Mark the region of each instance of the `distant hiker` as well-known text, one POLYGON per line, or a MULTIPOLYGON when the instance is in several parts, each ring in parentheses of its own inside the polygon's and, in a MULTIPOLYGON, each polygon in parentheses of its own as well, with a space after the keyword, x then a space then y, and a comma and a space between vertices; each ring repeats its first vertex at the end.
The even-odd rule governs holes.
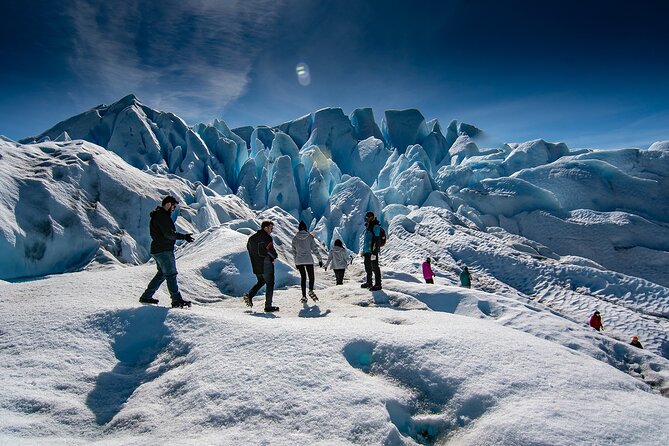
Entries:
POLYGON ((346 255, 346 251, 341 240, 340 239, 336 239, 333 247, 329 254, 327 261, 325 265, 326 272, 328 267, 332 262, 332 269, 334 270, 336 281, 336 285, 343 285, 344 274, 349 260, 346 255))
POLYGON ((162 283, 166 280, 171 299, 172 308, 178 307, 191 306, 191 302, 183 299, 179 291, 176 277, 178 273, 177 271, 174 250, 176 240, 185 240, 189 243, 193 241, 192 234, 177 233, 171 215, 179 203, 175 197, 167 196, 162 200, 162 204, 150 213, 150 223, 149 227, 152 240, 151 247, 151 254, 156 263, 157 272, 138 301, 142 303, 157 304, 158 300, 152 297, 162 283))
POLYGON ((462 287, 471 288, 472 281, 472 277, 470 272, 467 266, 465 266, 459 277, 460 277, 460 282, 462 287))
POLYGON ((362 288, 368 288, 372 291, 382 290, 381 275, 378 259, 380 248, 381 229, 379 221, 375 217, 374 213, 370 211, 365 214, 366 220, 366 230, 364 236, 364 241, 362 250, 366 275, 366 282, 361 285, 362 288), (372 287, 372 273, 374 276, 374 284, 372 287))
POLYGON ((634 346, 638 348, 643 349, 643 347, 639 340, 637 336, 633 336, 630 345, 634 346))
POLYGON ((603 330, 603 326, 601 316, 598 310, 594 310, 596 311, 590 316, 588 323, 590 326, 598 331, 602 331, 603 330))
POLYGON ((313 301, 319 301, 314 291, 314 262, 312 253, 317 256, 319 266, 323 267, 323 261, 314 237, 307 230, 307 226, 304 221, 300 221, 297 232, 292 241, 292 250, 296 267, 299 270, 301 278, 302 303, 307 303, 306 290, 306 279, 308 274, 309 282, 309 295, 313 301))
POLYGON ((273 292, 275 283, 274 270, 274 262, 278 255, 274 247, 271 235, 273 228, 273 223, 270 221, 263 221, 259 230, 248 239, 247 248, 252 265, 253 272, 256 276, 257 282, 244 297, 244 301, 247 306, 253 307, 253 298, 262 286, 266 285, 265 312, 272 312, 279 311, 279 307, 272 305, 273 292))
POLYGON ((422 269, 424 278, 427 284, 433 284, 435 275, 431 268, 431 259, 428 257, 424 263, 422 265, 422 269))

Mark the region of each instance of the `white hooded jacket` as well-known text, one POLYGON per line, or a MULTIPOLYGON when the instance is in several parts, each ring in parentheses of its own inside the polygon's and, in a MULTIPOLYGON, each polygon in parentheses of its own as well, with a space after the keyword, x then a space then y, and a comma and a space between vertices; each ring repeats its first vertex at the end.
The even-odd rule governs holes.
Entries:
POLYGON ((347 254, 345 248, 338 246, 334 246, 331 250, 328 257, 327 263, 325 265, 326 269, 332 262, 332 270, 342 269, 346 269, 348 262, 347 254))
POLYGON ((304 230, 300 230, 295 236, 292 241, 292 250, 295 262, 295 265, 313 265, 314 263, 312 253, 316 255, 319 261, 322 262, 322 257, 318 249, 318 247, 313 236, 308 232, 304 230))

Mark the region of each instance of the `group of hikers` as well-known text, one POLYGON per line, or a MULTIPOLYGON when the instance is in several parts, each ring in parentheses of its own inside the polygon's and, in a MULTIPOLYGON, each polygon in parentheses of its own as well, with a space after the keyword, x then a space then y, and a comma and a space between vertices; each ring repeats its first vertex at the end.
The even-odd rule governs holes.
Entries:
MULTIPOLYGON (((433 271, 431 265, 431 259, 429 256, 422 265, 422 270, 424 279, 427 284, 434 284, 434 278, 436 275, 433 271)), ((462 287, 471 288, 472 284, 472 276, 467 266, 465 266, 459 275, 460 283, 462 287)))
MULTIPOLYGON (((301 303, 307 303, 307 294, 315 302, 319 300, 314 291, 315 274, 314 267, 314 255, 318 260, 318 265, 326 270, 331 265, 334 272, 337 285, 343 285, 344 274, 347 266, 352 259, 347 253, 340 239, 336 239, 325 264, 319 250, 314 237, 308 230, 306 223, 301 221, 298 226, 298 231, 292 241, 291 247, 296 269, 300 272, 301 282, 301 303)), ((264 312, 272 312, 279 311, 279 307, 272 305, 274 285, 274 262, 278 256, 271 235, 274 226, 272 221, 263 221, 259 230, 248 239, 247 248, 257 282, 242 298, 248 307, 253 307, 253 298, 260 289, 265 286, 265 301, 264 312)), ((384 242, 379 222, 372 211, 366 213, 365 220, 366 229, 362 251, 366 274, 366 281, 360 286, 373 291, 382 290, 381 274, 378 262, 379 251, 384 242)))
MULTIPOLYGON (((153 296, 163 282, 167 282, 172 308, 191 307, 191 302, 183 299, 179 291, 176 278, 177 271, 174 251, 176 240, 195 241, 190 233, 178 233, 171 216, 179 203, 174 196, 166 196, 158 207, 150 213, 151 254, 158 270, 139 299, 141 303, 155 304, 159 303, 153 296)), ((301 278, 301 303, 307 303, 307 295, 314 301, 319 301, 314 289, 315 276, 313 255, 317 257, 319 267, 328 268, 331 264, 335 275, 337 285, 342 285, 346 268, 353 256, 348 256, 341 240, 337 238, 325 264, 312 234, 308 233, 307 223, 300 221, 291 246, 295 264, 301 278)), ((257 282, 242 298, 248 307, 253 307, 253 298, 262 287, 266 287, 264 312, 279 312, 279 307, 273 305, 273 295, 275 280, 274 262, 278 257, 271 234, 274 226, 272 221, 263 221, 259 230, 248 238, 247 249, 257 282)), ((385 243, 386 235, 374 213, 370 211, 365 214, 365 230, 362 249, 366 278, 361 287, 374 291, 382 289, 381 273, 379 265, 379 250, 385 243)), ((431 260, 429 256, 422 265, 423 276, 427 284, 433 284, 435 275, 431 266, 431 260)), ((603 331, 601 315, 597 309, 589 318, 588 324, 597 331, 603 331)), ((471 288, 473 278, 466 265, 460 275, 461 286, 471 288)), ((631 345, 639 348, 643 348, 637 336, 633 336, 631 345)))
MULTIPOLYGON (((601 315, 599 311, 595 310, 593 314, 589 318, 588 325, 598 331, 603 331, 604 327, 603 326, 601 315)), ((630 345, 634 346, 638 348, 643 349, 643 347, 638 338, 638 336, 634 335, 630 344, 630 345)))
MULTIPOLYGON (((179 291, 176 278, 177 273, 174 249, 177 240, 194 241, 192 234, 178 233, 171 217, 179 202, 174 196, 166 196, 158 207, 150 213, 151 254, 158 270, 139 299, 140 303, 156 304, 159 302, 153 296, 163 282, 167 282, 172 308, 191 307, 191 302, 183 299, 179 291)), ((341 240, 336 239, 325 264, 312 234, 308 232, 306 222, 300 221, 297 232, 292 241, 292 251, 296 267, 301 277, 302 304, 307 302, 307 277, 308 279, 308 295, 314 301, 319 301, 314 289, 315 276, 313 255, 317 257, 319 266, 326 269, 332 265, 337 285, 342 285, 346 267, 352 260, 352 256, 348 256, 341 240)), ((260 289, 266 286, 264 312, 278 312, 280 307, 273 305, 273 295, 275 280, 274 262, 278 257, 271 234, 275 225, 270 221, 263 221, 259 230, 248 238, 247 249, 251 262, 252 270, 256 277, 256 284, 242 297, 248 307, 253 307, 253 298, 260 289)), ((381 274, 378 259, 380 249, 385 242, 385 234, 373 212, 369 211, 365 216, 365 224, 366 228, 362 252, 366 274, 366 280, 360 287, 375 291, 382 289, 381 274)))

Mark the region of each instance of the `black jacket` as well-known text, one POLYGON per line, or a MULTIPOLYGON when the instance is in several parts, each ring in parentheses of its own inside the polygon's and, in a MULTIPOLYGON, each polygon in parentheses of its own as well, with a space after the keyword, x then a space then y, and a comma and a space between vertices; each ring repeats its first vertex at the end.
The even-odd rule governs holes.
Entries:
POLYGON ((247 250, 249 254, 252 265, 253 273, 256 274, 264 274, 264 268, 263 264, 266 257, 269 257, 272 261, 278 257, 278 255, 274 247, 272 238, 268 233, 261 229, 260 229, 248 239, 247 246, 247 250))
POLYGON ((171 218, 170 213, 160 206, 150 213, 150 234, 152 239, 151 248, 151 254, 174 250, 176 240, 184 239, 185 235, 176 232, 175 226, 171 218))

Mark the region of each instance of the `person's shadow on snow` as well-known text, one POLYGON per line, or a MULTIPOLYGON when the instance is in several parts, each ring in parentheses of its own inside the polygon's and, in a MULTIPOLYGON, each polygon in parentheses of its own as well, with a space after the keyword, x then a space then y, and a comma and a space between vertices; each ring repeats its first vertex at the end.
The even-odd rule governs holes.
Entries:
POLYGON ((263 318, 272 319, 280 317, 276 314, 272 312, 263 312, 247 311, 247 313, 253 316, 263 318))
POLYGON ((153 367, 151 372, 146 371, 170 341, 170 331, 164 323, 169 309, 163 307, 144 307, 112 312, 93 318, 92 323, 99 326, 100 331, 107 333, 111 339, 111 346, 118 362, 111 371, 101 373, 97 376, 93 390, 87 395, 86 404, 93 413, 97 424, 104 425, 108 423, 117 415, 133 393, 140 385, 154 379, 165 371, 163 367, 153 367))
POLYGON ((326 317, 331 313, 330 309, 326 310, 326 311, 322 313, 318 305, 315 305, 310 307, 305 304, 304 308, 298 313, 298 317, 313 318, 322 317, 326 317))

